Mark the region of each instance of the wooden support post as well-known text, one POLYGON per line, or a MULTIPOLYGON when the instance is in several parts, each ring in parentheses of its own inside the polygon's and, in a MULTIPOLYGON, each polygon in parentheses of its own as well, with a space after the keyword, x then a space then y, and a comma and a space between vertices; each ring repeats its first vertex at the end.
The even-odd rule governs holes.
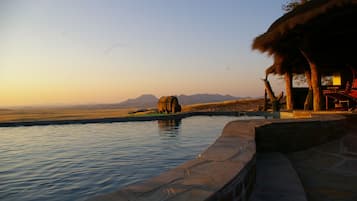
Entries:
POLYGON ((311 71, 311 82, 313 94, 313 110, 316 111, 320 111, 321 109, 321 93, 322 95, 321 86, 321 79, 319 71, 315 63, 309 62, 310 67, 311 71))
POLYGON ((304 104, 304 110, 308 110, 312 109, 313 95, 311 83, 311 75, 310 71, 305 71, 306 80, 308 85, 308 91, 304 104))
POLYGON ((293 106, 292 89, 292 73, 288 72, 286 72, 285 75, 286 94, 286 109, 289 110, 293 110, 293 106))
MULTIPOLYGON (((268 109, 268 101, 267 94, 267 90, 265 87, 264 92, 264 102, 263 111, 267 111, 268 109)), ((268 74, 266 74, 265 79, 266 80, 268 80, 268 74)))
POLYGON ((268 105, 267 92, 265 88, 264 93, 264 102, 263 111, 267 111, 268 107, 268 105))
POLYGON ((313 94, 313 110, 315 111, 319 111, 321 110, 322 102, 321 102, 322 100, 321 79, 319 70, 315 62, 312 61, 307 54, 303 51, 301 51, 301 52, 306 59, 310 67, 311 73, 311 83, 313 94))

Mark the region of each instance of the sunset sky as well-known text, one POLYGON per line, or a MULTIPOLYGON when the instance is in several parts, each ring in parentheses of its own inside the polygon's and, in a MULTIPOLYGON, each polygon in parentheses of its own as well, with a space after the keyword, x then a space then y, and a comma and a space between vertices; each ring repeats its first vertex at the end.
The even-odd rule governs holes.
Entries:
MULTIPOLYGON (((264 69, 272 64, 272 59, 263 54, 251 50, 251 44, 254 37, 264 32, 274 20, 283 14, 281 7, 287 0, 113 0, 56 0, 1 0, 0 8, 0 107, 33 105, 79 104, 102 103, 115 103, 144 94, 164 95, 204 93, 216 93, 240 96, 262 96, 264 88, 261 80, 264 76, 264 69)), ((282 81, 275 81, 273 87, 279 92, 282 81)))

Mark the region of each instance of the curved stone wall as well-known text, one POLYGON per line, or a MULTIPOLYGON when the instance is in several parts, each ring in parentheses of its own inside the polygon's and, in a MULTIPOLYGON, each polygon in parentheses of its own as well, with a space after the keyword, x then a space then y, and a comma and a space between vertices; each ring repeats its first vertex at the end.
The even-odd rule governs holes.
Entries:
POLYGON ((321 116, 316 116, 310 119, 284 120, 273 121, 269 124, 257 128, 255 133, 256 137, 257 152, 280 152, 285 153, 303 150, 341 137, 346 134, 347 128, 347 123, 345 117, 341 116, 325 115, 319 115, 321 116))
POLYGON ((299 150, 325 142, 338 137, 344 134, 345 118, 340 116, 321 116, 310 119, 296 120, 241 120, 228 123, 223 130, 222 135, 205 151, 196 158, 181 165, 158 176, 137 184, 130 185, 110 194, 103 195, 95 197, 90 200, 156 200, 168 200, 172 201, 195 200, 248 200, 251 193, 254 187, 256 171, 256 151, 261 152, 268 152, 272 151, 287 152, 299 150))

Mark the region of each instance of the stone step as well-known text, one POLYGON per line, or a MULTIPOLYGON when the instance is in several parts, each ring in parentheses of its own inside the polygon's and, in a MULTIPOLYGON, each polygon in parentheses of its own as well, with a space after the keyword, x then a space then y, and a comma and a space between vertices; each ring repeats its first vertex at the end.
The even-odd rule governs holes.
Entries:
POLYGON ((256 183, 253 192, 251 196, 250 201, 307 201, 306 194, 303 187, 301 182, 295 170, 292 166, 290 162, 284 155, 280 153, 261 153, 257 154, 257 168, 256 183))

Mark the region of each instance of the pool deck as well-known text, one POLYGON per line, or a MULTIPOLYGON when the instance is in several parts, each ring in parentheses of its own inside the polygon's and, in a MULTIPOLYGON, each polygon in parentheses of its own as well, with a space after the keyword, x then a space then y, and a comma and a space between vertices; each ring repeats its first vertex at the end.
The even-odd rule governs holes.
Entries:
POLYGON ((285 154, 279 153, 271 153, 257 154, 257 180, 250 201, 288 201, 292 200, 297 201, 357 201, 357 152, 352 154, 350 148, 357 150, 357 146, 347 147, 353 143, 357 143, 357 137, 351 135, 347 135, 340 139, 302 151, 285 154))
POLYGON ((341 137, 323 144, 303 150, 283 154, 274 152, 257 154, 257 178, 255 187, 250 200, 253 201, 291 201, 289 200, 300 201, 306 200, 313 201, 357 201, 357 122, 357 118, 348 118, 346 125, 346 133, 341 137))
POLYGON ((301 183, 300 179, 295 170, 288 159, 282 154, 277 152, 270 153, 257 154, 256 183, 252 194, 249 201, 288 201, 292 200, 297 201, 307 201, 306 195, 303 187, 301 183))
POLYGON ((356 133, 351 133, 342 138, 323 145, 317 146, 307 150, 291 153, 287 155, 297 172, 301 180, 309 201, 356 201, 357 199, 357 137, 356 133))

